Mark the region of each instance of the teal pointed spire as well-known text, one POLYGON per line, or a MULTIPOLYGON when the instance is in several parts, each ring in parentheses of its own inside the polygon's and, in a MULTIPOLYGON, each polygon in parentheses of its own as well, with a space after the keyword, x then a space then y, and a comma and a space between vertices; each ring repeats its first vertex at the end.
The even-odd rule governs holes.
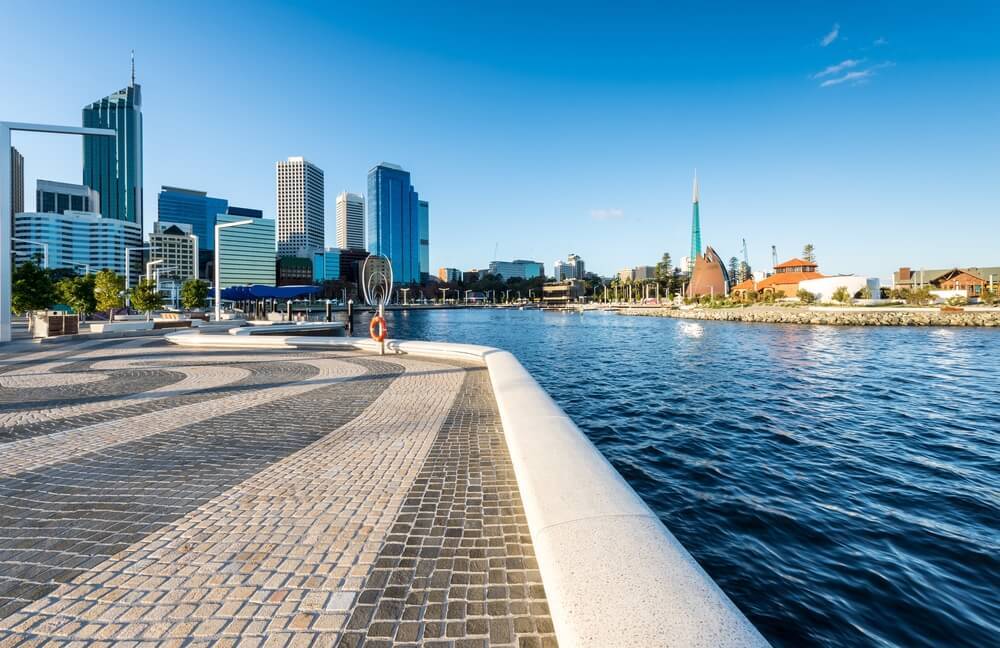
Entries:
POLYGON ((700 227, 699 204, 699 193, 697 171, 695 171, 693 186, 693 206, 692 223, 691 242, 690 263, 693 265, 696 259, 701 255, 702 247, 700 227))

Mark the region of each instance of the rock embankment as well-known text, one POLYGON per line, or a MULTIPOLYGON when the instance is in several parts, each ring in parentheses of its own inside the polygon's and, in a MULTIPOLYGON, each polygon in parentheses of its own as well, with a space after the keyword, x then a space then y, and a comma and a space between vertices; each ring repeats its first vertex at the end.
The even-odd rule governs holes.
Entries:
POLYGON ((619 313, 626 315, 668 317, 703 320, 820 325, 868 326, 963 326, 1000 327, 1000 311, 964 311, 956 312, 896 309, 870 309, 817 311, 800 308, 699 308, 687 310, 667 308, 626 308, 619 313))

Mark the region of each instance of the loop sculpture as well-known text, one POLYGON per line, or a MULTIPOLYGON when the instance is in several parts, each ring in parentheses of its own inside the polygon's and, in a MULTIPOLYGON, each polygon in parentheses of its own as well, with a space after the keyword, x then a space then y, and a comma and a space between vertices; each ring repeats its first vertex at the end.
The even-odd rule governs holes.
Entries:
POLYGON ((393 282, 393 275, 391 262, 387 257, 379 255, 369 255, 365 260, 362 267, 361 282, 365 300, 369 306, 377 307, 377 311, 370 324, 370 334, 374 340, 380 343, 380 354, 385 355, 385 340, 388 332, 384 316, 384 310, 391 294, 393 282))

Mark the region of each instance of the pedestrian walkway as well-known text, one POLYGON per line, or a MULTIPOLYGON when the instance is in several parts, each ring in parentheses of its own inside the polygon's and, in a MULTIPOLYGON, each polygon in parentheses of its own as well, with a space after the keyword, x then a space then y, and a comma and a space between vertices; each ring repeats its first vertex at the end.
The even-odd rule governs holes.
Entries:
POLYGON ((139 645, 392 646, 555 646, 552 623, 488 375, 483 366, 407 356, 374 356, 351 351, 204 350, 170 346, 158 337, 69 345, 31 357, 6 355, 0 361, 0 645, 133 643, 139 645))

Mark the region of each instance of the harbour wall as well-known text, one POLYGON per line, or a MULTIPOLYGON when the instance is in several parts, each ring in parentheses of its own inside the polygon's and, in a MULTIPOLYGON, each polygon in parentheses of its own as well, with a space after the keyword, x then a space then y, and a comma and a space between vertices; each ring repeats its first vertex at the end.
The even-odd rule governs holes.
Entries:
POLYGON ((708 308, 680 309, 643 307, 622 309, 619 313, 623 315, 677 318, 720 321, 817 325, 862 326, 937 326, 960 327, 1000 327, 1000 310, 986 310, 950 312, 936 309, 891 310, 875 308, 865 309, 811 308, 708 308))

